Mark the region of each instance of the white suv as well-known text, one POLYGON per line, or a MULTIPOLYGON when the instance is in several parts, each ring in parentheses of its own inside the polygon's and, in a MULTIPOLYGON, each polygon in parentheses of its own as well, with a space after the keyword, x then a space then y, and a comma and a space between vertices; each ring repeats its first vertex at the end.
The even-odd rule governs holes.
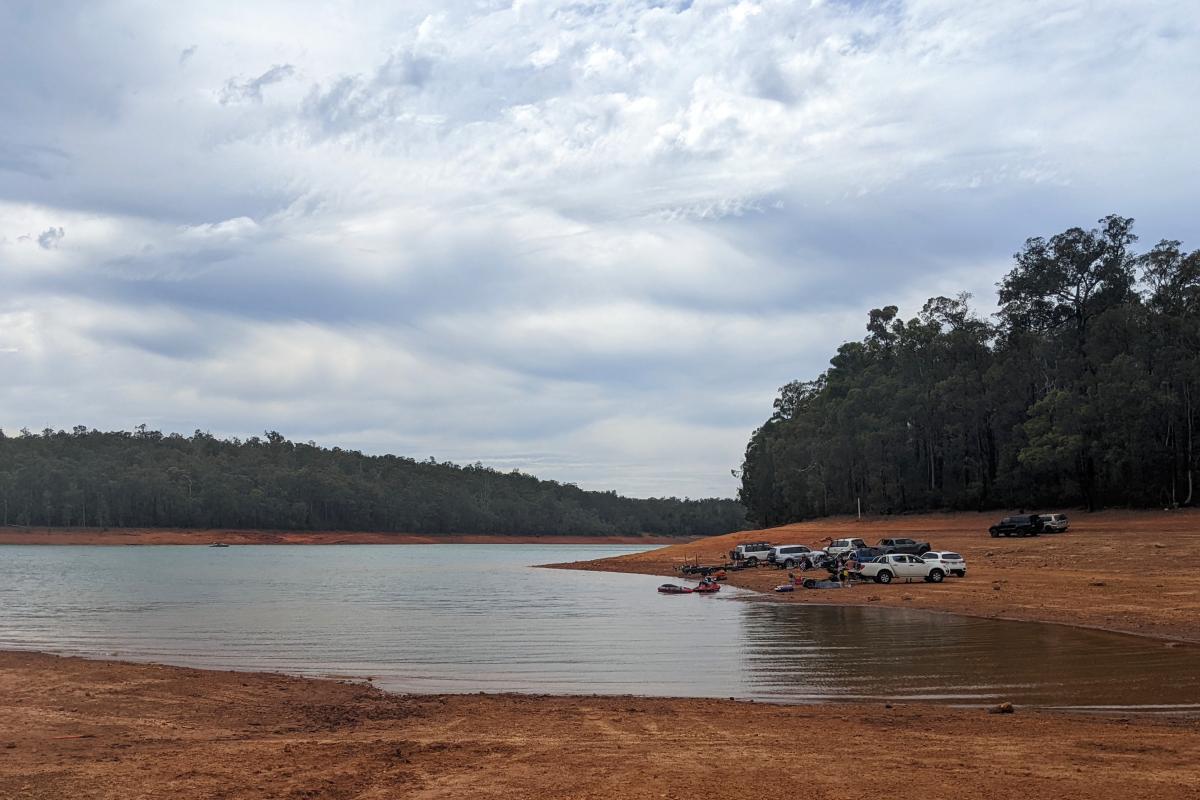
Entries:
POLYGON ((834 539, 826 549, 826 553, 832 557, 848 551, 866 547, 866 543, 861 538, 844 538, 842 539, 834 539))
POLYGON ((1040 517, 1043 532, 1052 532, 1056 533, 1060 532, 1064 532, 1068 529, 1069 523, 1067 516, 1061 513, 1052 513, 1054 514, 1043 515, 1040 517))
POLYGON ((962 555, 954 552, 944 551, 930 551, 923 554, 921 557, 925 562, 936 563, 947 573, 961 577, 965 577, 966 573, 966 562, 962 555))
POLYGON ((760 560, 765 560, 774 547, 771 543, 763 542, 748 542, 736 546, 730 553, 730 559, 735 562, 743 562, 747 566, 752 567, 756 566, 760 560))
POLYGON ((823 551, 815 551, 804 545, 784 545, 774 547, 768 555, 767 560, 777 566, 781 566, 787 569, 792 569, 806 560, 811 564, 819 557, 824 555, 823 551))

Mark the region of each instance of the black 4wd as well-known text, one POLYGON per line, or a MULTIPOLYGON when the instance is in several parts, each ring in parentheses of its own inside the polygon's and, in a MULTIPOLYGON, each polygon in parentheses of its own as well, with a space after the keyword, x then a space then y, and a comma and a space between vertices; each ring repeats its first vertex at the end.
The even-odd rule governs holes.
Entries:
POLYGON ((1029 515, 1016 515, 1003 518, 999 523, 990 527, 989 532, 993 538, 1001 536, 1038 536, 1043 530, 1043 520, 1036 514, 1029 515))

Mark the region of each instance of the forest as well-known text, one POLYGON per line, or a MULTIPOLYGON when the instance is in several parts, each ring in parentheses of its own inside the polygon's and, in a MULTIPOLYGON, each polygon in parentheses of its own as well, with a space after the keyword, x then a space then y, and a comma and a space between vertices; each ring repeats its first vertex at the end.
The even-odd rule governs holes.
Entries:
POLYGON ((435 534, 635 535, 642 534, 699 536, 726 533, 744 527, 745 510, 733 499, 625 498, 613 492, 590 491, 517 472, 502 472, 477 464, 465 466, 386 455, 372 456, 353 451, 292 442, 276 432, 246 439, 222 439, 197 430, 191 437, 148 430, 102 432, 79 426, 69 432, 52 430, 9 436, 0 431, 0 517, 5 525, 33 526, 152 527, 374 531, 435 534))
POLYGON ((1091 229, 1071 228, 1048 239, 1028 238, 998 286, 998 311, 986 319, 971 309, 968 295, 931 298, 915 317, 904 320, 895 305, 869 311, 865 338, 841 345, 823 375, 782 386, 770 417, 750 438, 742 467, 739 496, 753 522, 766 526, 837 513, 895 513, 919 510, 1076 507, 1175 507, 1195 504, 1200 391, 1200 251, 1184 252, 1179 241, 1164 241, 1138 253, 1132 219, 1112 215, 1091 229))

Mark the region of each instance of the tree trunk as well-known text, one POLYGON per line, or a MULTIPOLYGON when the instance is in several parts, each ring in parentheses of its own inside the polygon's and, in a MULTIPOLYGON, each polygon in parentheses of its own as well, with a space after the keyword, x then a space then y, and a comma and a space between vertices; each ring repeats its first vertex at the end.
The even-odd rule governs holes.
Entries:
POLYGON ((1188 487, 1188 492, 1183 504, 1187 506, 1191 505, 1193 498, 1193 421, 1192 416, 1191 393, 1189 384, 1185 383, 1184 387, 1186 432, 1186 471, 1188 487))

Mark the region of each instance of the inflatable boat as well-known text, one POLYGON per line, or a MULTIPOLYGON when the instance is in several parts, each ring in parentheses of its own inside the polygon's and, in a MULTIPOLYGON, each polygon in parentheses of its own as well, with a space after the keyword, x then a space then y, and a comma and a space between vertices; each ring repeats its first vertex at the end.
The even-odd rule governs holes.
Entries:
POLYGON ((681 586, 675 584, 667 583, 668 584, 663 584, 658 587, 658 592, 666 594, 688 594, 693 592, 692 588, 681 586))

